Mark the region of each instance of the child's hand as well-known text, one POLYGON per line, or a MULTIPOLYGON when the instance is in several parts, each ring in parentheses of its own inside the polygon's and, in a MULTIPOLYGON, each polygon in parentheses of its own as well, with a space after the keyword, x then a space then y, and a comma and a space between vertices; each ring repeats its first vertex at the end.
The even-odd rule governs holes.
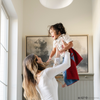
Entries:
POLYGON ((53 58, 49 57, 50 58, 46 61, 49 62, 51 62, 49 61, 53 58))

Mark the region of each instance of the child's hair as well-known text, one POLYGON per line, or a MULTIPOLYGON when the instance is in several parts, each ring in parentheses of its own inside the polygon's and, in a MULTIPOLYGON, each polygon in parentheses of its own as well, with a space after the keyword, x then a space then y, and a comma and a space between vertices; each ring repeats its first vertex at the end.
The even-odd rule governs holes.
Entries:
POLYGON ((50 29, 52 29, 53 28, 56 32, 57 36, 59 34, 59 30, 61 34, 66 34, 66 32, 65 28, 62 23, 57 23, 55 24, 50 26, 48 32, 50 36, 50 29))

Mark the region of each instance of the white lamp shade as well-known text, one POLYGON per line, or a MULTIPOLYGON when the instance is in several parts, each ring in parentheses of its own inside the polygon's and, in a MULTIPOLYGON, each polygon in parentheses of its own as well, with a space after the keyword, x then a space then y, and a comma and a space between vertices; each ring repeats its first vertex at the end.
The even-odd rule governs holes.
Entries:
POLYGON ((52 9, 58 9, 63 8, 71 4, 73 0, 40 0, 40 3, 45 7, 52 9))

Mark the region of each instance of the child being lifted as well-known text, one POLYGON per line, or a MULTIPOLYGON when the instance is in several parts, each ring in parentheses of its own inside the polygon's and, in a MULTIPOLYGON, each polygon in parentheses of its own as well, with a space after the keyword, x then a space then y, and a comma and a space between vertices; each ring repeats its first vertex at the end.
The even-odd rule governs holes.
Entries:
MULTIPOLYGON (((62 56, 62 57, 64 61, 65 51, 66 51, 70 49, 71 47, 72 49, 73 43, 72 44, 73 40, 68 36, 70 35, 66 34, 66 32, 65 28, 62 23, 57 23, 55 24, 50 26, 49 31, 49 35, 51 35, 54 41, 53 42, 53 49, 51 53, 47 62, 49 62, 54 55, 55 55, 56 51, 56 47, 57 47, 59 51, 61 56, 62 56), (62 45, 65 43, 66 43, 66 45, 62 45)), ((66 78, 67 80, 66 75, 66 69, 63 73, 65 84, 62 85, 62 87, 65 87, 66 85, 66 78)))

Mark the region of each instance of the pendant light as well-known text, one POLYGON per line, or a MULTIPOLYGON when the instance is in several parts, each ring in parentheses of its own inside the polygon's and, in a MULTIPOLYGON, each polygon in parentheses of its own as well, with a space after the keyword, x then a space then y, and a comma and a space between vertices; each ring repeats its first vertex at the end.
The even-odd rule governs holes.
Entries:
POLYGON ((73 0, 40 0, 40 3, 45 7, 52 9, 60 9, 66 7, 71 4, 73 0))

